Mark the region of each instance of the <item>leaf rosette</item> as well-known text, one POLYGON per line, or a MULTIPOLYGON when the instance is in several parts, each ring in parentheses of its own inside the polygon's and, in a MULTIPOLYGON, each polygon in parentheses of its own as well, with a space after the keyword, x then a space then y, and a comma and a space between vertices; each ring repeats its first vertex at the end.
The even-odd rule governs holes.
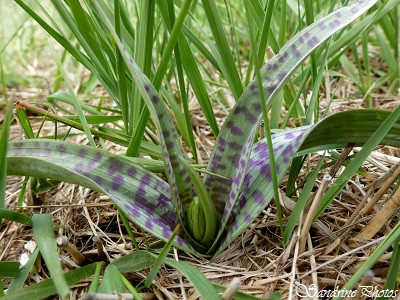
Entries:
MULTIPOLYGON (((109 195, 130 220, 162 240, 168 241, 178 223, 184 228, 174 241, 174 245, 183 250, 208 256, 218 254, 257 217, 274 196, 273 191, 267 141, 263 139, 254 145, 254 139, 262 116, 261 101, 265 101, 268 109, 277 94, 294 72, 312 51, 375 4, 376 0, 363 0, 335 11, 296 34, 261 70, 264 99, 260 99, 260 91, 256 81, 251 82, 236 103, 221 129, 203 179, 192 166, 181 146, 177 131, 169 115, 166 105, 154 86, 131 57, 109 21, 105 20, 130 73, 131 78, 146 103, 160 136, 162 152, 164 159, 167 182, 125 157, 118 156, 96 148, 50 140, 31 140, 11 142, 8 154, 8 174, 23 175, 55 179, 78 184, 109 195)), ((356 110, 331 116, 314 125, 287 130, 274 134, 272 140, 277 178, 281 182, 292 160, 300 150, 302 154, 312 150, 344 146, 348 143, 364 144, 389 113, 380 111, 356 110), (350 130, 341 123, 350 119, 355 121, 350 130), (361 121, 368 117, 368 129, 361 121)), ((395 125, 381 143, 399 146, 398 129, 395 125)))

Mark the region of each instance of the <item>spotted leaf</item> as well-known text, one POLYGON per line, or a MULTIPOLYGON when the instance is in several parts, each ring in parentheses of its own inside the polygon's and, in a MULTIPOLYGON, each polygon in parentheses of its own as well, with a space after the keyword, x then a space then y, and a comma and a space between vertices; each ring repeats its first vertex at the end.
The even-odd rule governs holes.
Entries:
MULTIPOLYGON (((389 116, 390 112, 386 111, 367 109, 340 112, 328 117, 314 125, 301 127, 284 131, 273 135, 272 140, 277 169, 277 175, 279 183, 287 171, 292 159, 297 155, 303 155, 311 152, 330 149, 343 148, 349 143, 354 143, 357 147, 365 144, 371 136, 389 116)), ((231 215, 228 229, 225 238, 221 244, 219 251, 223 249, 249 225, 262 211, 268 204, 274 195, 271 182, 271 176, 267 141, 264 139, 256 143, 252 152, 239 199, 231 215)), ((382 140, 381 144, 400 147, 400 121, 399 119, 382 140)))
POLYGON ((157 127, 161 138, 161 145, 163 153, 167 176, 175 206, 180 218, 183 224, 184 212, 182 207, 182 203, 191 201, 193 197, 194 187, 186 170, 179 162, 177 155, 184 157, 184 152, 181 146, 177 131, 169 115, 166 105, 151 82, 132 58, 116 33, 114 27, 106 17, 105 21, 129 70, 133 80, 141 94, 149 110, 153 120, 157 127))
MULTIPOLYGON (((236 204, 245 177, 247 165, 248 165, 254 137, 261 118, 261 107, 257 82, 254 80, 243 93, 227 118, 220 132, 207 169, 208 173, 205 177, 205 182, 209 192, 219 211, 223 216, 220 235, 224 229, 236 204), (214 174, 222 175, 225 179, 211 174, 214 174), (223 197, 226 193, 229 197, 223 197)), ((338 10, 321 19, 298 33, 282 47, 281 51, 264 66, 261 71, 263 82, 264 96, 268 108, 275 96, 294 72, 313 50, 320 45, 336 32, 354 20, 376 3, 378 0, 363 0, 338 10)))
MULTIPOLYGON (((91 147, 73 144, 67 142, 37 139, 11 142, 8 154, 7 166, 9 175, 21 175, 55 179, 84 186, 108 195, 128 217, 132 221, 152 234, 164 241, 169 239, 178 222, 176 210, 171 200, 170 188, 167 183, 152 173, 132 163, 130 159, 91 147)), ((179 235, 175 240, 174 245, 193 253, 193 248, 179 235)))

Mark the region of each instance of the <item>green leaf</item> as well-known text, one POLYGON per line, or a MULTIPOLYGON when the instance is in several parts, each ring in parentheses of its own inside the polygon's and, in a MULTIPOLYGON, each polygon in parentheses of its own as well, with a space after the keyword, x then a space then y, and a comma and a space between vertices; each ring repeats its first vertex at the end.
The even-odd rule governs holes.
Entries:
MULTIPOLYGON (((57 293, 57 291, 54 280, 51 278, 32 285, 24 288, 17 293, 3 297, 2 300, 24 300, 28 299, 33 300, 40 300, 55 294, 57 293)), ((84 279, 85 279, 94 274, 97 263, 94 263, 75 270, 70 271, 64 274, 66 282, 69 286, 73 285, 84 279)))
MULTIPOLYGON (((360 146, 364 144, 390 114, 390 111, 366 109, 360 110, 351 110, 342 112, 329 116, 315 126, 311 135, 307 137, 301 146, 298 155, 301 155, 326 149, 344 148, 350 142, 355 144, 355 146, 360 146)), ((398 121, 390 128, 389 133, 382 138, 381 144, 391 145, 395 147, 400 147, 400 125, 398 121)))
POLYGON ((193 186, 184 168, 179 163, 176 155, 185 156, 178 138, 178 134, 169 115, 165 104, 160 96, 158 95, 157 90, 135 62, 129 55, 127 50, 119 39, 111 24, 108 21, 107 24, 114 38, 131 74, 132 78, 140 92, 148 107, 152 117, 156 125, 161 137, 161 141, 167 173, 168 181, 170 185, 172 197, 179 218, 182 220, 183 216, 182 202, 192 198, 193 186))
POLYGON ((59 295, 62 299, 66 298, 69 292, 69 287, 60 264, 56 243, 54 236, 53 224, 52 219, 52 215, 46 214, 41 215, 35 214, 32 219, 33 228, 35 241, 37 245, 49 271, 55 287, 59 295))
POLYGON ((202 299, 220 300, 220 297, 213 285, 206 277, 202 272, 195 267, 185 262, 177 261, 169 258, 165 258, 165 263, 175 268, 181 272, 193 285, 196 290, 199 294, 202 299))
MULTIPOLYGON (((260 93, 256 81, 253 81, 246 89, 227 118, 217 139, 207 170, 211 174, 217 174, 229 179, 220 181, 217 176, 206 174, 204 180, 218 211, 223 214, 221 228, 223 230, 232 214, 244 179, 246 167, 248 163, 253 141, 260 119, 262 110, 259 98, 260 93), (229 193, 227 198, 220 197, 221 193, 229 193)), ((298 67, 311 52, 336 32, 354 20, 378 1, 373 1, 360 1, 336 11, 323 18, 301 31, 282 47, 281 51, 262 68, 261 73, 263 81, 265 100, 268 108, 275 96, 298 67)))
POLYGON ((31 255, 27 263, 19 269, 18 273, 14 276, 7 290, 7 295, 10 296, 16 294, 21 291, 22 291, 24 284, 30 273, 34 267, 37 258, 39 253, 39 249, 37 246, 31 255))
MULTIPOLYGON (((370 136, 366 137, 366 141, 365 144, 346 168, 335 181, 322 198, 320 206, 316 215, 317 218, 341 191, 347 182, 357 171, 361 165, 368 157, 378 144, 384 144, 394 146, 399 145, 400 135, 395 136, 397 139, 395 144, 389 144, 388 139, 392 137, 393 131, 398 131, 399 129, 398 125, 400 117, 400 105, 393 112, 388 115, 378 127, 370 136)), ((370 124, 369 119, 364 119, 364 126, 369 128, 370 124)))
POLYGON ((9 261, 0 261, 0 277, 6 278, 8 277, 10 278, 15 276, 18 272, 20 267, 20 263, 19 262, 9 261))
POLYGON ((236 69, 231 50, 227 39, 227 35, 224 30, 218 11, 218 8, 214 0, 202 0, 203 6, 211 29, 213 33, 214 40, 218 49, 218 52, 220 64, 219 65, 224 77, 226 79, 235 99, 239 98, 243 91, 243 88, 238 71, 236 69))
POLYGON ((103 278, 98 288, 98 292, 100 293, 111 294, 116 292, 117 293, 124 293, 125 291, 124 284, 121 277, 120 271, 113 264, 109 264, 105 269, 103 278))
POLYGON ((175 237, 178 233, 180 229, 180 228, 179 224, 175 229, 172 235, 168 241, 164 246, 160 253, 157 257, 147 278, 145 283, 145 287, 150 287, 151 284, 163 264, 165 259, 169 253, 171 249, 173 241, 175 237))
MULTIPOLYGON (((295 156, 328 149, 343 148, 349 143, 354 143, 358 146, 363 146, 378 129, 390 113, 386 111, 361 109, 341 112, 328 117, 313 126, 305 126, 277 133, 272 137, 275 156, 278 169, 278 182, 281 181, 291 161, 295 156)), ((268 151, 268 146, 265 139, 258 142, 252 151, 242 190, 237 203, 233 211, 226 236, 218 251, 221 251, 257 217, 273 197, 272 185, 268 184, 271 180, 268 151)), ((395 125, 388 129, 388 133, 381 135, 381 140, 375 137, 375 143, 400 147, 400 121, 396 120, 395 125)), ((342 179, 341 185, 348 181, 342 179)), ((354 169, 354 172, 358 171, 358 167, 354 169)), ((358 161, 358 165, 364 161, 358 161)), ((373 150, 369 148, 369 153, 373 150)))
POLYGON ((1 208, 0 209, 0 219, 3 218, 12 221, 20 223, 28 226, 32 226, 32 219, 26 215, 21 213, 15 212, 7 209, 1 208))
MULTIPOLYGON (((196 289, 200 295, 202 299, 220 299, 220 298, 212 283, 195 267, 187 263, 173 260, 167 257, 165 259, 165 263, 177 269, 185 276, 186 276, 196 289)), ((116 266, 121 273, 134 272, 144 268, 152 266, 157 259, 157 255, 146 251, 141 250, 127 255, 115 260, 112 264, 116 266)))
MULTIPOLYGON (((6 183, 7 173, 7 160, 6 160, 8 148, 8 140, 10 129, 10 124, 12 116, 12 102, 9 102, 6 109, 6 115, 5 119, 1 128, 0 137, 0 209, 4 208, 5 199, 6 195, 6 189, 7 181, 6 183)), ((1 216, 0 219, 0 227, 2 223, 1 216)))
MULTIPOLYGON (((8 160, 8 174, 34 176, 59 180, 81 185, 108 195, 128 217, 132 221, 166 242, 171 235, 178 222, 177 214, 171 200, 171 194, 167 183, 155 175, 132 163, 131 159, 110 153, 106 151, 86 146, 57 141, 34 139, 25 141, 11 142, 8 160)), ((173 245, 189 251, 194 250, 181 236, 177 236, 173 245)))
POLYGON ((121 257, 113 261, 112 264, 117 267, 120 272, 122 273, 135 272, 144 268, 146 268, 152 266, 157 258, 157 256, 150 254, 151 253, 143 250, 140 250, 127 255, 121 257))

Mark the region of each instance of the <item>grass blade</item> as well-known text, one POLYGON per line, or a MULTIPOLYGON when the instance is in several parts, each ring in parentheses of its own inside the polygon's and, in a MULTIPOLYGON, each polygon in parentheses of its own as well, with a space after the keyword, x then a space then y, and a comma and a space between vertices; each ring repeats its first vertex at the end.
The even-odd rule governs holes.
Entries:
POLYGON ((202 272, 195 267, 189 264, 184 262, 176 261, 170 258, 165 258, 165 263, 175 268, 181 272, 193 285, 199 294, 202 299, 219 300, 221 299, 219 295, 215 289, 213 285, 205 276, 202 272))
POLYGON ((34 267, 37 258, 39 253, 39 249, 37 246, 31 255, 27 263, 19 269, 18 273, 14 276, 7 290, 7 295, 11 295, 15 294, 19 292, 23 289, 23 286, 30 273, 34 267))
POLYGON ((214 0, 202 0, 203 6, 211 29, 213 33, 214 39, 216 43, 220 57, 221 64, 220 65, 223 75, 227 81, 235 99, 239 99, 240 96, 243 92, 243 88, 238 71, 237 72, 236 67, 227 38, 227 36, 223 28, 220 17, 218 12, 218 8, 214 0))
POLYGON ((69 287, 65 277, 65 275, 60 264, 56 243, 54 236, 53 224, 51 215, 45 214, 43 215, 35 214, 32 219, 33 228, 35 241, 45 262, 47 267, 50 272, 54 285, 61 299, 65 299, 69 292, 69 287))
POLYGON ((156 255, 152 255, 150 252, 146 251, 140 250, 124 256, 117 259, 112 262, 113 265, 116 266, 121 273, 135 272, 144 268, 151 267, 154 263, 157 258, 157 256, 156 255))
POLYGON ((124 293, 125 291, 124 284, 122 280, 120 271, 113 264, 109 264, 106 268, 104 272, 103 278, 98 288, 98 292, 101 293, 109 294, 116 293, 124 293))
POLYGON ((32 226, 32 219, 27 216, 27 215, 9 210, 8 209, 0 208, 0 218, 2 218, 15 222, 23 224, 27 226, 32 226))
MULTIPOLYGON (((17 293, 3 297, 2 300, 24 300, 28 299, 33 300, 39 300, 44 299, 48 297, 57 293, 57 290, 53 279, 48 279, 38 283, 24 288, 17 293)), ((94 274, 96 268, 97 262, 89 265, 64 273, 66 282, 69 286, 73 285, 84 279, 85 279, 94 274)))
POLYGON ((175 237, 178 233, 180 229, 180 225, 178 224, 173 233, 168 241, 164 246, 160 253, 155 260, 149 275, 148 275, 145 283, 145 287, 150 287, 152 282, 159 271, 164 262, 165 259, 169 253, 173 243, 173 241, 175 237))
POLYGON ((11 278, 15 276, 17 274, 20 267, 20 263, 19 262, 9 261, 0 261, 0 277, 5 278, 11 278))
MULTIPOLYGON (((1 129, 0 136, 0 209, 4 208, 5 199, 6 195, 7 175, 7 161, 8 141, 10 129, 10 125, 12 116, 12 102, 10 101, 7 106, 6 111, 6 116, 1 129)), ((2 223, 2 219, 0 215, 0 227, 2 223)))
POLYGON ((85 133, 88 140, 91 146, 96 147, 96 143, 95 143, 84 115, 82 109, 79 104, 78 99, 77 99, 74 91, 69 81, 61 62, 58 57, 52 44, 50 44, 52 53, 56 63, 67 87, 72 98, 74 102, 74 106, 76 110, 85 133))

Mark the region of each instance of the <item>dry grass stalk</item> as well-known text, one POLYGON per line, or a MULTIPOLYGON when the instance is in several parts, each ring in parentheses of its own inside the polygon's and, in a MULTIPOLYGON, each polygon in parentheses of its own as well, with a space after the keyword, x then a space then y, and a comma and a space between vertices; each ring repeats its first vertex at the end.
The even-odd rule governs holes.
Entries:
POLYGON ((386 173, 384 177, 388 177, 384 182, 381 187, 378 191, 374 196, 361 211, 361 213, 365 215, 369 214, 377 203, 389 188, 397 179, 400 175, 400 169, 399 167, 400 163, 397 163, 395 167, 394 171, 393 168, 386 173))
POLYGON ((232 299, 233 294, 240 288, 241 284, 241 282, 239 278, 235 277, 225 291, 221 296, 221 299, 224 300, 228 300, 232 299))
POLYGON ((306 246, 307 237, 317 210, 320 204, 323 194, 328 183, 332 178, 329 174, 325 174, 323 178, 322 182, 315 196, 312 204, 309 210, 305 220, 300 234, 299 241, 299 254, 301 254, 305 252, 305 244, 306 246))
POLYGON ((372 238, 385 224, 400 207, 400 189, 397 189, 391 198, 375 216, 371 220, 354 239, 352 242, 351 240, 348 246, 353 247, 357 245, 357 241, 368 240, 372 238))

